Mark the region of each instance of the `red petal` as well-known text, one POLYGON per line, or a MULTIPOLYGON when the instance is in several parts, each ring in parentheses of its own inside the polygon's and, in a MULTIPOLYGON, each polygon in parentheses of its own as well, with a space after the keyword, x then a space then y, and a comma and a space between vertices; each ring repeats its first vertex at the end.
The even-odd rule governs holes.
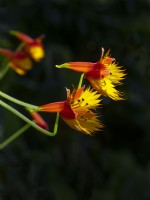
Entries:
POLYGON ((9 58, 13 57, 14 53, 12 51, 5 49, 0 49, 0 54, 1 54, 9 58))
POLYGON ((31 115, 35 121, 37 125, 38 125, 42 128, 48 130, 48 125, 43 119, 40 115, 39 113, 35 112, 31 112, 31 115))
POLYGON ((68 102, 65 102, 64 107, 64 108, 60 113, 60 115, 63 117, 61 118, 68 119, 74 119, 78 116, 77 115, 71 108, 68 102))
POLYGON ((74 101, 80 98, 80 97, 84 90, 85 86, 84 84, 84 86, 74 91, 72 95, 73 95, 73 99, 74 101))
POLYGON ((14 34, 17 38, 26 43, 32 43, 34 40, 32 38, 21 32, 16 31, 12 31, 10 32, 13 36, 14 34))
POLYGON ((85 72, 85 77, 90 78, 97 79, 101 79, 105 77, 110 74, 110 72, 107 66, 105 66, 105 65, 98 62, 96 63, 95 64, 92 70, 86 73, 85 72))
POLYGON ((84 72, 85 73, 91 70, 92 70, 94 63, 88 62, 69 62, 68 64, 68 68, 78 72, 84 72))
POLYGON ((53 102, 55 103, 51 103, 43 105, 39 107, 41 111, 50 112, 61 112, 64 108, 64 106, 65 102, 53 102))
POLYGON ((106 58, 105 63, 105 64, 109 64, 115 60, 115 58, 106 58))

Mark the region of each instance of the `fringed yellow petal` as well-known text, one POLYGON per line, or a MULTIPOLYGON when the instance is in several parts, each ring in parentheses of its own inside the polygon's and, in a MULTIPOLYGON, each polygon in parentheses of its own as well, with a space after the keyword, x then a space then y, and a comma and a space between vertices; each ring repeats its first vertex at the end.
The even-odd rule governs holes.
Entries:
POLYGON ((91 111, 87 110, 89 111, 78 112, 78 116, 77 119, 80 125, 80 127, 83 133, 85 133, 91 135, 98 131, 100 131, 103 127, 102 123, 99 120, 96 114, 91 111))
POLYGON ((79 123, 76 119, 77 118, 73 119, 67 119, 63 118, 64 121, 72 128, 78 131, 82 131, 82 130, 79 123))
POLYGON ((108 96, 114 100, 118 101, 119 100, 124 100, 122 93, 115 89, 115 86, 109 78, 105 77, 104 79, 100 80, 95 80, 91 79, 89 80, 92 85, 95 89, 96 90, 103 95, 104 95, 108 96))
POLYGON ((90 109, 94 109, 100 105, 100 100, 101 102, 100 97, 101 95, 97 93, 97 91, 92 90, 94 89, 87 88, 80 96, 78 99, 76 99, 72 105, 72 108, 75 109, 81 108, 90 109))
POLYGON ((101 84, 102 89, 106 95, 113 99, 114 100, 118 101, 119 100, 124 100, 122 93, 115 89, 115 85, 111 83, 113 82, 112 81, 106 77, 107 78, 105 78, 100 81, 100 86, 101 84))
POLYGON ((85 112, 79 113, 78 114, 77 118, 73 119, 74 120, 69 120, 63 119, 70 127, 76 130, 89 135, 93 135, 95 132, 100 131, 103 127, 102 123, 100 123, 100 120, 99 122, 97 115, 90 111, 88 111, 88 113, 84 111, 85 112))
POLYGON ((109 79, 113 82, 111 83, 118 85, 122 84, 122 82, 121 81, 125 78, 126 74, 125 75, 125 71, 124 69, 123 71, 121 66, 117 66, 115 63, 111 63, 111 65, 110 63, 108 67, 110 71, 109 79))

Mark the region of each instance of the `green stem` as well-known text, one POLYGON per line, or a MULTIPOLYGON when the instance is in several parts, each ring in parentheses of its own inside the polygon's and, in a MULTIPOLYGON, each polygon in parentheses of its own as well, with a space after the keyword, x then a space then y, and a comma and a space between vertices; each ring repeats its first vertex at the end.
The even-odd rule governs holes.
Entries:
MULTIPOLYGON (((2 65, 2 71, 0 71, 0 80, 2 80, 4 76, 5 76, 9 69, 10 69, 9 64, 7 59, 5 59, 2 65)), ((17 47, 17 49, 15 51, 16 53, 20 51, 21 51, 21 50, 24 46, 26 44, 22 43, 17 47)))
POLYGON ((3 149, 4 148, 18 137, 22 134, 29 128, 31 127, 29 126, 31 125, 27 124, 24 126, 16 132, 11 136, 1 143, 0 144, 0 149, 3 149))
POLYGON ((59 119, 59 113, 57 113, 55 123, 53 132, 50 132, 42 128, 32 121, 26 117, 18 111, 7 104, 1 100, 0 101, 0 105, 2 106, 17 116, 27 123, 34 128, 39 131, 46 135, 51 136, 55 136, 57 132, 59 119))
POLYGON ((14 98, 0 91, 0 96, 1 96, 6 99, 20 105, 28 108, 31 110, 37 110, 38 108, 39 107, 31 104, 29 104, 14 98))
POLYGON ((23 41, 17 48, 15 51, 16 52, 18 52, 22 50, 22 49, 25 45, 25 43, 23 41))
POLYGON ((8 64, 6 66, 5 64, 5 68, 4 66, 0 72, 0 80, 3 79, 3 78, 6 74, 10 68, 8 64))
POLYGON ((79 81, 78 88, 78 90, 81 86, 83 81, 84 73, 82 73, 79 81))

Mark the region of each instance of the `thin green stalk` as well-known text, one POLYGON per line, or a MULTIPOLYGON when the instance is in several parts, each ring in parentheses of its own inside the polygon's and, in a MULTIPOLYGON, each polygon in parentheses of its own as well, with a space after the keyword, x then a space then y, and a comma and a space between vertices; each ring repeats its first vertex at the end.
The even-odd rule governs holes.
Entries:
POLYGON ((9 59, 5 58, 2 63, 1 65, 1 69, 2 68, 6 67, 4 66, 8 64, 8 60, 9 59))
POLYGON ((17 52, 21 51, 21 50, 25 45, 25 43, 23 42, 17 47, 18 48, 14 51, 17 52))
POLYGON ((50 132, 42 128, 32 121, 26 117, 18 111, 7 104, 1 100, 0 101, 0 105, 2 106, 17 116, 27 123, 34 128, 39 131, 46 135, 51 136, 55 136, 57 132, 58 128, 59 117, 59 113, 57 113, 55 123, 53 132, 50 132))
POLYGON ((6 66, 5 64, 5 68, 4 66, 0 72, 0 80, 3 79, 3 78, 6 74, 10 68, 8 64, 6 66))
POLYGON ((82 73, 79 81, 78 88, 78 90, 81 86, 83 81, 84 73, 82 73))
POLYGON ((8 100, 20 105, 30 109, 33 110, 37 110, 38 108, 39 107, 31 104, 29 104, 14 98, 0 91, 0 96, 8 100))
POLYGON ((9 144, 22 134, 28 129, 31 127, 29 124, 27 124, 24 126, 12 135, 4 141, 1 143, 0 144, 0 149, 3 149, 9 144))

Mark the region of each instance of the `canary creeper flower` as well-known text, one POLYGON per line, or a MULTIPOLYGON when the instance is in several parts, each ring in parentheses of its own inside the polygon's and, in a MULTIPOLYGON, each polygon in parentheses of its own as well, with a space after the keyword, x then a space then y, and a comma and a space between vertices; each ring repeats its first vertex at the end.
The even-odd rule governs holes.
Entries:
POLYGON ((111 98, 114 100, 123 100, 124 98, 122 92, 118 91, 116 88, 117 85, 121 85, 124 78, 126 74, 125 73, 121 66, 118 66, 115 62, 115 58, 111 58, 109 54, 109 50, 104 56, 104 48, 102 48, 102 53, 99 61, 95 63, 89 62, 73 62, 65 63, 61 65, 56 65, 57 68, 66 68, 79 72, 83 72, 85 77, 86 78, 87 78, 95 90, 97 90, 100 94, 109 96, 111 98))
POLYGON ((17 52, 13 52, 7 49, 0 49, 0 54, 4 55, 8 60, 8 64, 13 70, 20 75, 25 75, 27 71, 31 69, 32 67, 32 62, 28 56, 23 52, 21 51, 17 52))
POLYGON ((100 131, 103 127, 102 123, 99 121, 98 117, 92 110, 97 108, 100 104, 100 97, 101 95, 89 88, 85 89, 84 91, 85 86, 82 87, 78 89, 73 89, 73 91, 71 94, 69 89, 66 89, 67 94, 67 98, 66 101, 50 103, 39 107, 39 111, 50 112, 59 112, 63 120, 72 128, 78 131, 80 131, 86 134, 92 135, 95 131, 100 131))
POLYGON ((35 39, 33 39, 25 34, 21 32, 15 31, 10 31, 11 34, 15 36, 25 44, 24 48, 25 48, 26 51, 31 57, 33 59, 37 62, 39 62, 45 55, 45 53, 44 48, 42 43, 43 35, 40 36, 35 39))

